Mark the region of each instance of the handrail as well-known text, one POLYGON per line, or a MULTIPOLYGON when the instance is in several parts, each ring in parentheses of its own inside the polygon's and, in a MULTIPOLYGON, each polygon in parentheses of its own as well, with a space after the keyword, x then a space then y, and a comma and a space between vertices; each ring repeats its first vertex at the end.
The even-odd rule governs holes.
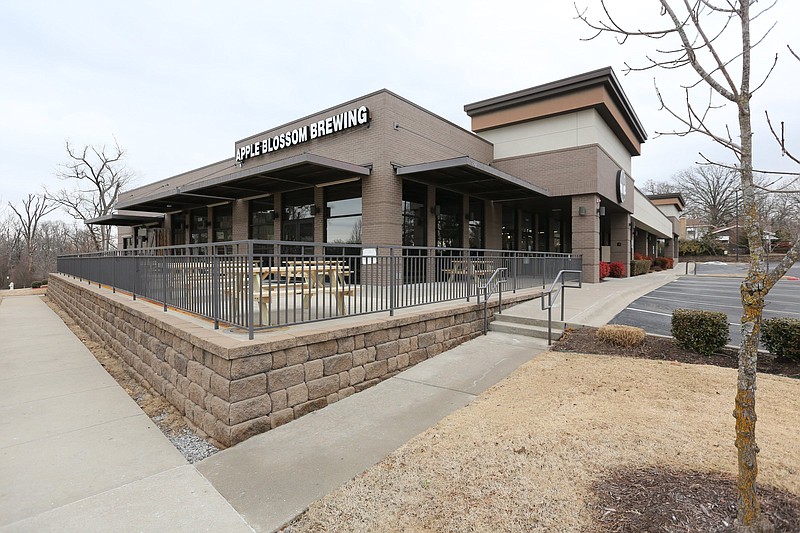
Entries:
POLYGON ((541 310, 548 310, 548 345, 552 345, 552 309, 554 302, 558 300, 559 294, 561 297, 561 322, 564 322, 564 311, 565 297, 562 293, 565 288, 582 288, 582 278, 578 277, 578 287, 565 285, 563 275, 566 273, 572 273, 582 275, 582 270, 562 270, 558 272, 549 290, 543 292, 541 299, 541 310), (548 297, 548 301, 546 306, 544 296, 546 293, 548 297), (560 284, 556 291, 556 287, 560 280, 560 284))
POLYGON ((694 275, 697 275, 697 262, 693 260, 687 260, 689 261, 685 261, 685 275, 689 275, 689 265, 690 263, 694 264, 694 272, 693 270, 694 275))
POLYGON ((488 301, 492 294, 496 292, 498 293, 498 301, 499 305, 498 310, 498 314, 502 313, 502 286, 508 282, 507 278, 498 279, 502 272, 503 276, 507 275, 507 267, 500 267, 495 270, 485 284, 478 287, 478 294, 480 299, 480 293, 483 292, 484 296, 484 309, 483 334, 486 335, 488 328, 488 301))

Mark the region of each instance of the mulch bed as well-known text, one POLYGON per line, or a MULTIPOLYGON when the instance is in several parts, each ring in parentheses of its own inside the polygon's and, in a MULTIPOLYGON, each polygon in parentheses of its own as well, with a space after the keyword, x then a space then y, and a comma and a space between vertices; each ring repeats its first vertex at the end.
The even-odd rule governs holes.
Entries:
MULTIPOLYGON (((635 470, 617 471, 600 481, 595 488, 598 499, 597 530, 603 532, 716 532, 736 531, 733 524, 736 516, 736 478, 719 473, 683 472, 651 468, 635 470)), ((700 355, 680 347, 670 338, 648 336, 642 345, 635 347, 618 347, 598 340, 595 336, 596 328, 568 329, 562 338, 553 345, 554 351, 623 356, 734 368, 738 367, 736 350, 727 348, 711 356, 700 355)), ((769 487, 759 486, 758 492, 762 510, 778 532, 800 532, 800 497, 769 487)), ((758 371, 800 379, 800 364, 776 359, 769 354, 761 354, 758 363, 758 371)))
MULTIPOLYGON (((552 349, 556 351, 634 357, 658 360, 675 361, 688 364, 700 364, 731 368, 738 368, 738 358, 736 349, 724 348, 718 353, 708 356, 698 354, 680 347, 672 338, 657 337, 648 335, 642 345, 634 347, 619 347, 599 341, 594 335, 598 328, 585 327, 577 329, 568 329, 559 341, 555 342, 552 349)), ((800 378, 800 363, 792 362, 778 359, 769 354, 760 354, 758 362, 758 371, 771 374, 796 378, 800 378)))

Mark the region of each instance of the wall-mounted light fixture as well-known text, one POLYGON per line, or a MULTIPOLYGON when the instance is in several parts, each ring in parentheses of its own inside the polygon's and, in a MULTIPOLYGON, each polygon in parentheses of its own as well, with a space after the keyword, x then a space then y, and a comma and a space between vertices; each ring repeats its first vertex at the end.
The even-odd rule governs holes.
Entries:
POLYGON ((600 206, 599 208, 598 206, 597 214, 600 216, 605 216, 606 214, 606 210, 605 206, 600 206))
POLYGON ((441 206, 439 205, 435 205, 435 206, 431 208, 431 214, 438 216, 441 214, 441 206))
POLYGON ((579 206, 579 210, 578 212, 579 216, 585 216, 586 214, 586 207, 584 206, 579 206))
POLYGON ((316 205, 312 205, 310 209, 310 212, 312 216, 316 216, 317 214, 321 212, 320 208, 316 205))

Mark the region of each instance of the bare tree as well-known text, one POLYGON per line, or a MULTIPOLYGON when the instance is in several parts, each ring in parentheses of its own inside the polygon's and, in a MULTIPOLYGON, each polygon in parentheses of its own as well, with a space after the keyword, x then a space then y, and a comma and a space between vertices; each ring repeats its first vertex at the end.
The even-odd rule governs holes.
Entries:
MULTIPOLYGON (((79 150, 66 140, 65 145, 69 161, 61 166, 57 176, 61 179, 76 182, 74 189, 61 189, 49 195, 52 200, 65 209, 67 213, 75 219, 84 222, 111 213, 121 190, 133 180, 133 174, 124 163, 125 153, 115 140, 114 147, 85 145, 79 150)), ((111 246, 111 226, 100 226, 90 225, 89 227, 96 250, 108 250, 111 246)))
MULTIPOLYGON (((628 72, 655 69, 685 69, 692 72, 692 82, 684 87, 685 97, 678 106, 667 103, 656 85, 656 90, 663 110, 682 125, 680 129, 662 134, 683 136, 691 134, 704 135, 727 150, 734 162, 714 161, 700 154, 707 163, 735 170, 739 174, 745 227, 750 249, 749 272, 739 288, 744 312, 741 321, 742 343, 739 353, 739 366, 734 415, 736 419, 736 445, 738 453, 738 474, 737 529, 746 532, 771 530, 771 524, 761 512, 756 489, 758 447, 756 443, 756 384, 757 350, 765 298, 773 286, 800 257, 800 246, 797 242, 771 271, 767 271, 754 182, 751 99, 768 78, 778 59, 778 54, 762 74, 761 81, 751 85, 752 52, 770 31, 755 39, 751 34, 751 22, 764 15, 776 2, 750 12, 757 0, 658 0, 662 22, 654 29, 625 27, 611 14, 605 0, 599 0, 603 12, 599 19, 589 18, 586 10, 582 11, 576 6, 579 19, 596 32, 590 39, 612 33, 622 45, 631 37, 643 37, 660 41, 657 50, 641 67, 626 66, 628 72), (719 103, 730 102, 736 109, 735 122, 720 129, 715 127, 710 115, 725 112, 719 103), (735 40, 737 44, 732 52, 725 53, 721 43, 728 44, 735 40), (702 105, 694 97, 698 88, 705 93, 702 105)), ((777 171, 761 170, 766 173, 783 174, 777 171)))
POLYGON ((34 253, 40 225, 42 221, 43 217, 55 210, 58 207, 49 203, 47 197, 43 194, 28 194, 27 198, 22 200, 22 207, 19 209, 9 202, 9 206, 16 216, 19 222, 20 232, 25 242, 26 254, 26 267, 24 271, 24 278, 22 281, 24 285, 28 285, 33 281, 34 269, 34 253))
POLYGON ((716 166, 704 165, 683 170, 673 176, 674 184, 681 192, 686 203, 686 211, 689 216, 701 219, 712 226, 717 227, 727 224, 733 220, 737 213, 737 205, 739 181, 738 173, 729 169, 716 166))
POLYGON ((672 181, 657 181, 653 179, 649 179, 643 183, 642 189, 647 195, 665 194, 669 194, 682 192, 672 181))

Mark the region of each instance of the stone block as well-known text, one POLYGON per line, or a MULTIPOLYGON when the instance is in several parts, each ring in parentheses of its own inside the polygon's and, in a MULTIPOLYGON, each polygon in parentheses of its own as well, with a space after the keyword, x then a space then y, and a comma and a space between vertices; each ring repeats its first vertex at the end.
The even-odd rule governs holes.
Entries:
POLYGON ((376 345, 376 361, 385 360, 391 357, 396 356, 399 352, 399 341, 394 340, 383 344, 376 345))
POLYGON ((271 428, 274 429, 293 420, 294 418, 294 410, 291 408, 287 408, 270 414, 270 418, 271 428))
POLYGON ((364 348, 366 344, 365 343, 365 338, 363 334, 358 334, 353 337, 354 341, 354 350, 356 350, 364 348))
POLYGON ((327 401, 325 397, 319 398, 301 404, 294 407, 294 417, 298 418, 316 410, 323 408, 327 405, 327 401))
POLYGON ((427 350, 423 348, 420 348, 409 353, 409 365, 415 365, 427 359, 427 350))
POLYGON ((287 360, 286 354, 284 350, 279 350, 272 353, 272 369, 276 369, 283 368, 287 366, 286 362, 287 360))
POLYGON ((400 336, 400 327, 394 327, 386 330, 387 332, 387 337, 389 341, 393 341, 398 339, 400 336))
POLYGON ((352 353, 345 353, 328 357, 327 357, 322 360, 324 367, 324 375, 329 376, 329 375, 338 374, 350 370, 353 366, 353 358, 352 353))
POLYGON ((241 442, 252 436, 262 433, 270 429, 271 425, 271 420, 269 416, 259 417, 230 427, 230 441, 231 445, 241 442))
POLYGON ((313 360, 308 362, 304 364, 305 372, 305 380, 309 381, 320 378, 324 375, 324 365, 322 360, 313 360))
POLYGON ((338 374, 339 378, 339 385, 340 389, 346 387, 350 384, 350 380, 349 373, 348 371, 344 371, 338 374))
POLYGON ((206 394, 206 390, 197 383, 190 383, 188 391, 188 396, 191 401, 198 406, 205 409, 205 403, 204 399, 206 394))
POLYGON ((306 346, 300 346, 292 348, 284 350, 286 357, 286 366, 292 366, 296 364, 300 364, 304 363, 309 360, 309 348, 306 346))
POLYGON ((230 400, 230 380, 227 379, 215 373, 212 373, 210 381, 210 392, 215 395, 225 400, 230 400))
POLYGON ((272 353, 267 353, 231 360, 231 379, 238 379, 255 374, 269 372, 272 368, 272 353))
POLYGON ((294 366, 283 368, 276 370, 272 370, 267 374, 268 388, 268 392, 273 392, 277 390, 284 389, 302 383, 305 378, 304 365, 294 365, 294 366))
POLYGON ((392 372, 396 371, 398 367, 397 356, 387 359, 387 366, 388 372, 392 372))
POLYGON ((339 392, 339 399, 343 399, 352 395, 356 392, 354 387, 347 387, 342 389, 339 392))
POLYGON ((216 396, 212 396, 206 403, 209 410, 217 419, 227 422, 229 421, 230 413, 230 403, 216 396))
POLYGON ((436 343, 426 348, 427 356, 429 358, 433 357, 441 353, 443 349, 443 348, 442 344, 436 343))
POLYGON ((365 377, 365 373, 366 373, 364 368, 359 366, 352 369, 348 372, 350 378, 349 380, 350 384, 355 384, 364 381, 365 377))
POLYGON ((267 383, 266 374, 259 374, 236 380, 230 381, 230 402, 232 403, 262 395, 267 392, 267 383))
POLYGON ((409 353, 402 353, 398 355, 397 360, 398 369, 403 369, 408 367, 410 363, 410 358, 409 353))
POLYGON ((339 396, 337 391, 337 393, 333 393, 329 395, 326 398, 328 406, 329 405, 333 404, 339 400, 339 396))
POLYGON ((388 369, 387 361, 383 360, 384 361, 377 361, 369 363, 364 366, 365 372, 365 379, 369 380, 380 377, 387 373, 388 369))
POLYGON ((274 411, 280 411, 284 409, 288 406, 288 399, 287 390, 285 389, 271 393, 270 396, 272 402, 272 406, 274 411))
POLYGON ((229 421, 230 425, 234 425, 252 419, 268 415, 271 411, 271 400, 268 393, 257 397, 230 404, 230 410, 229 421))
POLYGON ((364 341, 366 346, 373 346, 384 343, 389 341, 388 332, 384 329, 364 334, 364 341))
POLYGON ((309 395, 308 386, 304 383, 302 383, 286 389, 287 403, 288 407, 293 407, 309 400, 309 395))
POLYGON ((340 353, 352 352, 355 347, 355 341, 353 337, 344 337, 337 340, 337 352, 340 353))
POLYGON ((400 327, 400 338, 407 338, 415 336, 420 333, 420 327, 419 323, 414 323, 406 325, 400 327))
POLYGON ((333 376, 327 376, 307 382, 308 390, 308 396, 310 400, 313 400, 324 397, 334 392, 338 392, 339 386, 339 378, 337 374, 333 376))
POLYGON ((436 341, 436 332, 425 332, 418 335, 417 339, 419 348, 425 348, 435 343, 436 341))
POLYGON ((308 345, 308 355, 310 360, 319 359, 330 356, 335 355, 337 351, 337 341, 335 340, 326 341, 308 345))

